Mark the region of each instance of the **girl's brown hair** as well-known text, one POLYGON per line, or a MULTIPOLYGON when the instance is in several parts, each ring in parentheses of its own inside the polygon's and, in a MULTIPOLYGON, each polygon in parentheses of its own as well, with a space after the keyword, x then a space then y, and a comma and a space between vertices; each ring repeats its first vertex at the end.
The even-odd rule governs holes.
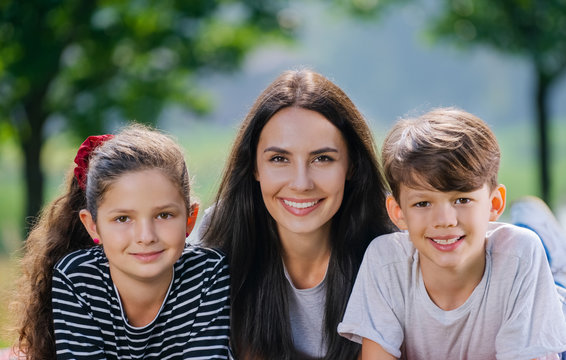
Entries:
POLYGON ((51 292, 53 268, 58 261, 66 255, 76 250, 95 246, 79 218, 79 210, 88 209, 96 219, 96 211, 108 188, 124 173, 156 168, 161 170, 174 184, 178 185, 180 194, 185 200, 188 215, 191 213, 190 184, 183 151, 172 138, 146 126, 135 124, 127 127, 115 136, 91 152, 85 191, 80 187, 72 168, 67 175, 64 193, 44 208, 26 240, 24 249, 25 253, 21 262, 22 275, 18 282, 16 297, 14 304, 18 318, 17 328, 19 336, 15 351, 29 360, 56 359, 51 298, 51 292))

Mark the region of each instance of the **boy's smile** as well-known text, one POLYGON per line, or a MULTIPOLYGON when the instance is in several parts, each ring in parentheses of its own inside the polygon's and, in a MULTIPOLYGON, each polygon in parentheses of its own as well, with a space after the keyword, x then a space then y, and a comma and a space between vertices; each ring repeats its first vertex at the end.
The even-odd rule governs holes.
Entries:
POLYGON ((500 212, 497 206, 501 204, 501 187, 491 191, 487 185, 471 192, 460 192, 456 191, 446 192, 424 188, 414 189, 401 184, 399 196, 399 204, 392 198, 388 198, 388 211, 391 218, 401 230, 408 230, 410 239, 420 254, 421 270, 425 271, 430 270, 437 271, 442 269, 458 273, 462 273, 473 267, 485 261, 485 236, 489 221, 496 220, 500 212))

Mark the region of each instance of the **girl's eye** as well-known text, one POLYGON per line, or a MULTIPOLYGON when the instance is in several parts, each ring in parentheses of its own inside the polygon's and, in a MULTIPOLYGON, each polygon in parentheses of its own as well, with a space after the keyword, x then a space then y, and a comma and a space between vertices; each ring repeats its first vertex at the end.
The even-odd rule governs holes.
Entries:
POLYGON ((414 206, 418 208, 423 208, 429 206, 430 203, 427 201, 421 201, 414 204, 414 206))
POLYGON ((456 204, 467 204, 471 202, 471 199, 467 198, 459 198, 456 200, 456 204))
POLYGON ((162 219, 168 219, 172 217, 173 215, 171 213, 165 212, 161 212, 163 213, 158 214, 157 218, 162 219))
POLYGON ((129 219, 129 217, 124 215, 123 216, 119 216, 115 218, 115 221, 120 223, 124 223, 128 221, 129 219))

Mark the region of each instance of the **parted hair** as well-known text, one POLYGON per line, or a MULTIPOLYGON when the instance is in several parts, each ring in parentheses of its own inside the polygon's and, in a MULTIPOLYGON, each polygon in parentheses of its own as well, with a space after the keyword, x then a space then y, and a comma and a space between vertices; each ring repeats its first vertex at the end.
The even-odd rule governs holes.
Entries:
POLYGON ((134 124, 126 127, 119 133, 96 148, 91 152, 85 191, 80 187, 71 168, 66 177, 64 193, 44 208, 26 240, 21 265, 22 274, 17 287, 16 300, 12 305, 16 308, 18 339, 15 351, 29 360, 56 359, 51 297, 51 289, 53 269, 57 262, 66 255, 76 250, 96 246, 81 222, 79 216, 80 209, 88 209, 96 219, 97 209, 110 186, 125 173, 150 169, 159 169, 178 187, 187 207, 187 214, 191 213, 190 182, 182 150, 172 138, 154 129, 138 124, 134 124))
POLYGON ((296 107, 319 112, 343 134, 348 150, 351 176, 346 182, 342 204, 332 220, 331 242, 331 254, 326 277, 326 302, 324 312, 324 336, 329 348, 325 359, 352 359, 357 356, 360 346, 337 335, 337 325, 341 320, 364 252, 370 241, 377 236, 393 230, 384 208, 385 187, 371 132, 364 118, 345 93, 336 85, 318 73, 308 70, 285 71, 261 93, 242 123, 226 165, 216 199, 216 205, 210 217, 210 224, 203 236, 204 245, 221 248, 229 257, 231 272, 231 344, 237 358, 246 359, 300 359, 294 348, 289 317, 281 245, 275 221, 269 213, 263 201, 259 184, 254 175, 258 142, 263 127, 279 110, 289 107, 296 107))
POLYGON ((415 188, 430 188, 441 191, 471 191, 481 188, 485 183, 493 190, 498 184, 497 178, 500 161, 500 150, 496 137, 485 122, 476 116, 457 108, 436 108, 418 117, 402 119, 395 124, 386 137, 382 149, 382 161, 386 179, 393 195, 398 202, 400 184, 415 188))

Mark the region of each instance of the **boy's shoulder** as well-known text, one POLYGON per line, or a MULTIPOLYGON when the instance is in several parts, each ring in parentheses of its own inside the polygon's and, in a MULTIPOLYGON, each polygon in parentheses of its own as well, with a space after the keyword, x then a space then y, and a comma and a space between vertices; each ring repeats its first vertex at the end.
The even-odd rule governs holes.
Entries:
POLYGON ((495 222, 491 222, 488 227, 488 230, 486 234, 487 242, 487 250, 493 253, 500 252, 505 252, 509 254, 520 256, 526 255, 530 255, 534 252, 539 251, 544 251, 541 241, 537 234, 530 230, 525 228, 510 224, 495 222))
POLYGON ((366 251, 366 257, 371 258, 375 261, 381 263, 381 265, 385 265, 396 262, 406 260, 413 257, 416 251, 406 231, 399 231, 382 235, 377 237, 371 242, 366 251))

